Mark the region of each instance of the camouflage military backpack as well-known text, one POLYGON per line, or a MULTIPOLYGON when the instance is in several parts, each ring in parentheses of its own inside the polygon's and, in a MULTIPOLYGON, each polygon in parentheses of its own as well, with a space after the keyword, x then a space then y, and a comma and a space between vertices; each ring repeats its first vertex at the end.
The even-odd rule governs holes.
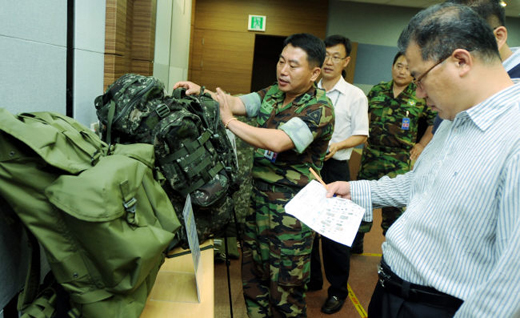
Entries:
POLYGON ((109 143, 147 143, 155 145, 156 165, 165 177, 164 187, 178 213, 178 217, 182 219, 182 206, 187 193, 191 196, 200 241, 219 232, 226 226, 230 219, 233 206, 231 195, 236 190, 237 162, 229 139, 219 117, 219 105, 208 93, 197 96, 185 96, 185 89, 175 89, 170 97, 164 94, 164 86, 158 79, 135 74, 126 74, 109 86, 104 95, 96 97, 95 104, 101 125, 102 139, 109 143))

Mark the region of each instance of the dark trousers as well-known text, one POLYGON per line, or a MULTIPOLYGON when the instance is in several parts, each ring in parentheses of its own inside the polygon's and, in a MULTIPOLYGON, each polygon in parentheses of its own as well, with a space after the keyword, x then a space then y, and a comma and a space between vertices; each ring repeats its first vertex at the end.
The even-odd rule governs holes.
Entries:
POLYGON ((384 278, 379 273, 379 279, 371 299, 368 310, 368 318, 452 318, 462 303, 462 300, 446 294, 437 291, 430 287, 419 286, 403 281, 398 277, 386 266, 384 278))
MULTIPOLYGON (((328 290, 328 295, 337 297, 344 300, 348 295, 348 289, 347 285, 349 276, 350 266, 350 247, 336 242, 321 235, 321 245, 323 257, 323 265, 326 277, 331 285, 328 290)), ((350 175, 348 161, 341 161, 330 159, 324 162, 324 166, 321 172, 321 177, 327 184, 335 181, 350 181, 350 175)), ((310 284, 314 286, 322 286, 323 282, 320 255, 320 247, 318 235, 316 235, 313 246, 311 258, 311 275, 310 284)))

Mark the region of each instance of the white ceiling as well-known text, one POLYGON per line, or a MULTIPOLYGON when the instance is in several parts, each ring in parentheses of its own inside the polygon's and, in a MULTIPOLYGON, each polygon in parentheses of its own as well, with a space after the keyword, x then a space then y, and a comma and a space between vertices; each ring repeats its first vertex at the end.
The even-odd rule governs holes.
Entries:
MULTIPOLYGON (((342 0, 345 1, 354 2, 369 3, 385 5, 399 6, 408 7, 421 8, 425 8, 434 4, 444 2, 444 0, 429 0, 431 1, 423 0, 342 0)), ((507 4, 506 9, 506 15, 509 17, 514 17, 518 18, 520 14, 520 0, 504 0, 507 4)))

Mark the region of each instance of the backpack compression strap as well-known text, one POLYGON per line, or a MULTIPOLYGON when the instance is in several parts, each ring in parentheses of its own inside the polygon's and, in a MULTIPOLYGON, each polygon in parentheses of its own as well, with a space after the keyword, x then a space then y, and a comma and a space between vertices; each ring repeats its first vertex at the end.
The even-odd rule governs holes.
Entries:
POLYGON ((219 160, 212 169, 208 169, 214 162, 214 158, 208 156, 206 157, 194 167, 189 167, 193 162, 200 159, 205 154, 205 143, 209 142, 211 135, 209 131, 205 131, 198 139, 185 143, 184 147, 165 157, 155 159, 161 165, 171 164, 173 162, 177 162, 182 168, 182 170, 186 172, 188 179, 194 181, 189 187, 183 188, 180 192, 185 195, 192 192, 211 180, 225 167, 219 160), (192 180, 197 175, 201 175, 201 179, 197 180, 192 180), (180 158, 184 158, 182 161, 176 161, 180 158))

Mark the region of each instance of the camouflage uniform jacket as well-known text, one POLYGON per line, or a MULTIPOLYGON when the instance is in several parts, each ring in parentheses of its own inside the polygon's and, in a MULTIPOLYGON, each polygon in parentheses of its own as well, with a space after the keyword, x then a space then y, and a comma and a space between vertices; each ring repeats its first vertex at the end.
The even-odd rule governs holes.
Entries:
MULTIPOLYGON (((275 154, 267 152, 263 149, 255 148, 254 161, 252 172, 253 178, 267 183, 285 186, 302 187, 306 185, 311 178, 310 167, 317 171, 321 170, 329 141, 332 136, 334 125, 334 109, 324 90, 317 88, 315 83, 310 89, 287 105, 283 106, 285 95, 276 84, 257 92, 261 100, 261 105, 256 118, 258 127, 267 128, 283 129, 283 125, 293 118, 298 116, 309 128, 314 140, 300 153, 296 148, 275 154)), ((286 131, 293 141, 295 136, 291 135, 293 132, 286 131)))
POLYGON ((382 82, 371 89, 367 96, 369 105, 369 113, 371 113, 368 143, 369 147, 385 152, 409 152, 415 144, 417 139, 419 118, 426 117, 428 126, 432 125, 436 114, 427 107, 425 101, 416 97, 415 90, 415 85, 411 82, 395 99, 393 95, 393 81, 388 82, 382 82), (409 118, 409 123, 407 129, 403 129, 403 118, 409 118))
POLYGON ((357 178, 369 180, 378 179, 385 175, 393 177, 411 170, 412 164, 409 154, 417 139, 419 118, 426 117, 427 125, 432 125, 435 115, 426 105, 424 100, 416 97, 415 92, 415 85, 411 83, 394 99, 393 92, 393 81, 381 83, 373 87, 368 95, 369 111, 371 113, 370 134, 367 147, 363 151, 360 168, 357 178))

